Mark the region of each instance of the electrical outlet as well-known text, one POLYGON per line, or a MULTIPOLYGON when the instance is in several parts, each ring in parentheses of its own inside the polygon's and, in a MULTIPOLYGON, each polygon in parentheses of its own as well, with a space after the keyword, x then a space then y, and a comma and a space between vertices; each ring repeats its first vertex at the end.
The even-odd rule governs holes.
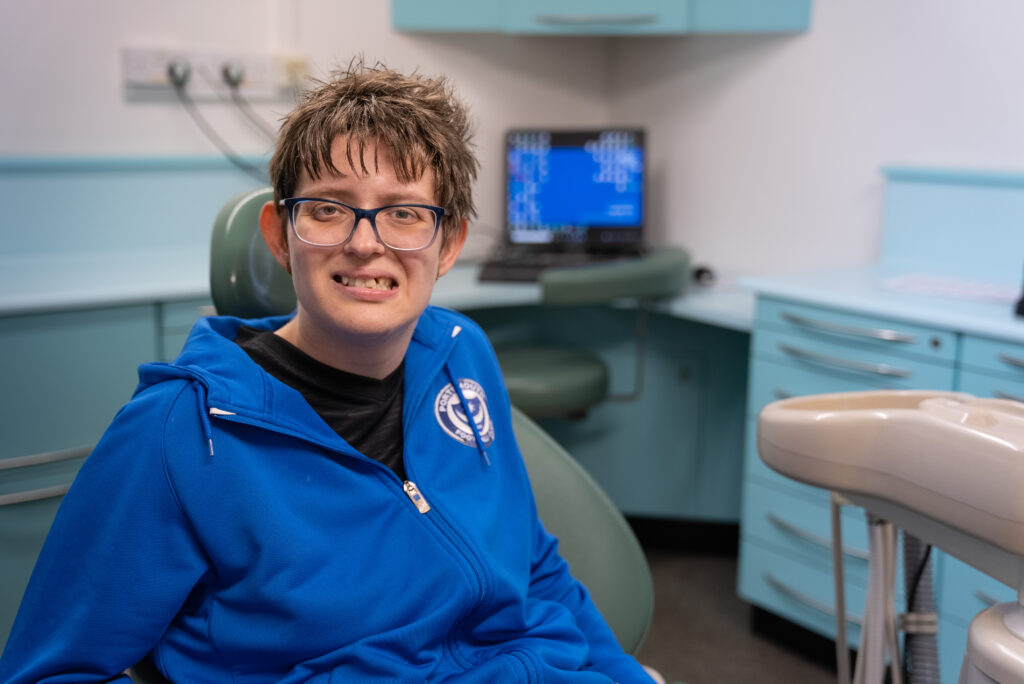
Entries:
POLYGON ((261 101, 291 99, 296 89, 303 88, 306 78, 307 64, 305 59, 297 56, 281 56, 266 54, 236 54, 189 51, 158 48, 122 48, 121 53, 123 82, 126 98, 130 100, 162 100, 176 97, 169 73, 170 64, 178 62, 188 66, 188 78, 184 88, 192 100, 212 100, 230 97, 231 89, 224 75, 225 68, 230 68, 232 75, 238 78, 238 93, 248 100, 261 101))

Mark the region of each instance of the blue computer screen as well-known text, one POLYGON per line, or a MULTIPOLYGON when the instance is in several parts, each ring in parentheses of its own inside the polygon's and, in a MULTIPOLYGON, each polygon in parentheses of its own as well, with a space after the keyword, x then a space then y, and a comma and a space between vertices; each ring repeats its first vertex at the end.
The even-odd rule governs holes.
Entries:
POLYGON ((643 223, 644 151, 642 131, 617 129, 585 132, 527 131, 511 131, 507 140, 507 230, 510 243, 535 244, 558 243, 615 245, 640 243, 643 223))

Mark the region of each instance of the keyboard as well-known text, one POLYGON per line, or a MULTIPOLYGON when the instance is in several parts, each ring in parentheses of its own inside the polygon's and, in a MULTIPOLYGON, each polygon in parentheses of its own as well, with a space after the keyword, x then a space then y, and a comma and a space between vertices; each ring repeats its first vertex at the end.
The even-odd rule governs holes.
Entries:
POLYGON ((637 256, 628 254, 573 252, 561 253, 514 253, 502 254, 492 258, 482 264, 479 276, 479 281, 504 282, 533 282, 539 279, 541 273, 547 268, 581 266, 637 256))

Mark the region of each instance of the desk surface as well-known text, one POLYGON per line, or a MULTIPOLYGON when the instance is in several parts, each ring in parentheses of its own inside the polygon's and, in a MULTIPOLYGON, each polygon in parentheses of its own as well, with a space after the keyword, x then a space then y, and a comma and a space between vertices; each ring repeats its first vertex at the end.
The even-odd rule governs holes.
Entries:
MULTIPOLYGON (((742 288, 765 295, 796 300, 809 304, 841 309, 961 332, 1014 341, 1024 341, 1024 319, 1013 315, 1013 301, 982 297, 965 289, 963 296, 942 296, 922 293, 909 286, 907 274, 894 274, 874 265, 818 272, 797 273, 767 277, 746 277, 739 280, 742 288)), ((1000 290, 997 296, 1006 297, 1000 290)))
MULTIPOLYGON (((1014 316, 1010 304, 938 297, 898 291, 886 285, 890 278, 873 266, 849 269, 733 279, 709 288, 693 287, 682 296, 660 304, 658 309, 673 316, 748 333, 753 327, 755 295, 762 294, 999 338, 1024 342, 1024 320, 1014 316)), ((0 315, 156 302, 208 297, 208 249, 167 250, 156 257, 151 253, 118 252, 50 254, 33 257, 0 257, 0 315)), ((461 310, 502 306, 528 306, 540 303, 540 287, 534 283, 479 283, 479 265, 461 261, 435 285, 432 303, 461 310)))

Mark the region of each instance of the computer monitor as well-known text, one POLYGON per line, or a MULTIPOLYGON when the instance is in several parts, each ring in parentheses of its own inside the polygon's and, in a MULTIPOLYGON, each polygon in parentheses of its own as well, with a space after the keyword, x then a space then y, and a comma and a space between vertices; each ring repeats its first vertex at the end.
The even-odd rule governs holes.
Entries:
POLYGON ((510 246, 548 250, 639 253, 643 242, 645 167, 644 131, 638 129, 609 128, 581 130, 520 129, 509 131, 506 137, 506 241, 510 246))

